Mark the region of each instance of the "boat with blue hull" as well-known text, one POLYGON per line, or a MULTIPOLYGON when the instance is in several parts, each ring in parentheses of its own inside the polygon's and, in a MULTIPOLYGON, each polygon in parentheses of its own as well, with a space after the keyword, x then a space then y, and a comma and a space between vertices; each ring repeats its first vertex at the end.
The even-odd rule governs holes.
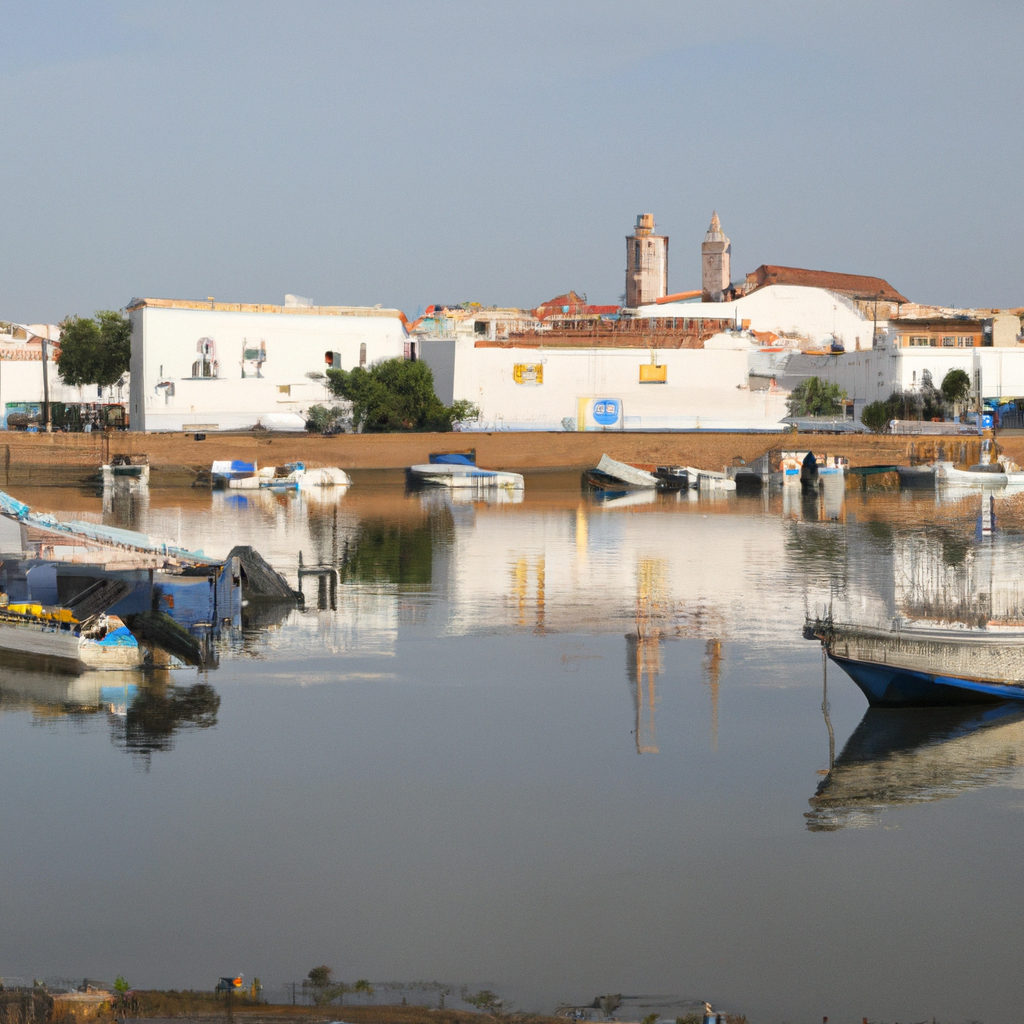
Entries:
POLYGON ((1024 631, 997 627, 931 628, 912 627, 887 629, 817 619, 806 622, 804 635, 821 641, 830 659, 845 671, 864 693, 872 707, 925 707, 975 705, 1007 701, 1024 702, 1024 631))

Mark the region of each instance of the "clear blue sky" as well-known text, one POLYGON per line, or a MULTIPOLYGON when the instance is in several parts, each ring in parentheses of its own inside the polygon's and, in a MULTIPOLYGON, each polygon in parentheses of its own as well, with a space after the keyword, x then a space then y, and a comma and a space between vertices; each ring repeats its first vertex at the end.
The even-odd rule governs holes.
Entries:
POLYGON ((280 302, 289 290, 323 303, 388 304, 410 312, 435 300, 531 306, 571 287, 610 303, 623 291, 626 236, 639 212, 654 212, 659 230, 671 235, 669 288, 683 290, 699 283, 699 245, 714 208, 733 242, 733 279, 765 262, 882 276, 915 301, 1000 306, 1024 304, 1023 4, 922 2, 666 3, 552 2, 29 3, 0 1, 3 53, 0 69, 0 226, 0 318, 35 321, 125 304, 132 296, 215 297, 227 301, 280 302))

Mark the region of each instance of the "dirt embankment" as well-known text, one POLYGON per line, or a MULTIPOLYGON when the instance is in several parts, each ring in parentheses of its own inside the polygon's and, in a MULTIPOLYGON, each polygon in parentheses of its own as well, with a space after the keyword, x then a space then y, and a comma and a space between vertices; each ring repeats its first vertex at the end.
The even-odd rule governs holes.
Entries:
MULTIPOLYGON (((603 453, 626 462, 688 465, 717 470, 740 461, 750 462, 766 452, 783 448, 806 449, 849 457, 852 465, 901 464, 936 457, 939 439, 864 435, 709 433, 546 432, 348 435, 325 438, 315 435, 255 433, 209 434, 200 442, 191 434, 140 434, 125 432, 50 435, 7 432, 0 441, 0 485, 65 485, 85 481, 113 457, 147 455, 151 466, 151 487, 189 485, 217 459, 242 459, 272 466, 301 460, 308 466, 338 466, 347 470, 392 470, 427 461, 430 452, 476 449, 479 465, 513 470, 582 469, 595 465, 603 453)), ((977 461, 978 441, 949 438, 944 440, 947 456, 959 462, 977 461)), ((1019 462, 1024 462, 1024 437, 1000 437, 1000 445, 1019 462)))

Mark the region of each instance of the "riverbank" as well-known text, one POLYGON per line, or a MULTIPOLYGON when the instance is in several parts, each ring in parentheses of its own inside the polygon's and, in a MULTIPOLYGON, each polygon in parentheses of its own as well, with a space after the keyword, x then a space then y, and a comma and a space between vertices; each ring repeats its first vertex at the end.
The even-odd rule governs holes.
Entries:
MULTIPOLYGON (((514 432, 315 435, 257 432, 208 434, 203 441, 191 434, 112 432, 85 434, 35 434, 7 431, 0 442, 0 486, 24 485, 35 486, 66 485, 86 482, 114 457, 147 458, 151 467, 150 487, 189 486, 203 477, 214 460, 239 459, 272 466, 302 460, 308 467, 337 466, 349 471, 392 470, 427 461, 431 452, 476 449, 479 465, 516 471, 553 470, 581 470, 595 465, 603 453, 625 462, 690 465, 712 470, 752 461, 772 449, 808 449, 847 457, 853 466, 908 463, 934 458, 940 439, 879 435, 842 435, 762 433, 514 432)), ((946 452, 958 462, 978 461, 979 439, 946 438, 946 452)), ((1000 445, 1019 462, 1024 461, 1024 437, 1000 438, 1000 445)))

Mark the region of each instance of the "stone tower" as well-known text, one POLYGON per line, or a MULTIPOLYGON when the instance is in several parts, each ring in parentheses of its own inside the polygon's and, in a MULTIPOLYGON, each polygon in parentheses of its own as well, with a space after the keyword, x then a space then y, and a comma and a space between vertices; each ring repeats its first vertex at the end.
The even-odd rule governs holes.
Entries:
POLYGON ((669 240, 667 236, 654 235, 654 214, 642 214, 637 217, 634 235, 627 236, 626 307, 633 308, 646 303, 651 303, 667 294, 667 257, 669 240))
POLYGON ((731 263, 731 247, 729 238, 723 233, 717 213, 713 211, 713 216, 702 246, 702 301, 719 302, 723 300, 730 286, 731 263))

